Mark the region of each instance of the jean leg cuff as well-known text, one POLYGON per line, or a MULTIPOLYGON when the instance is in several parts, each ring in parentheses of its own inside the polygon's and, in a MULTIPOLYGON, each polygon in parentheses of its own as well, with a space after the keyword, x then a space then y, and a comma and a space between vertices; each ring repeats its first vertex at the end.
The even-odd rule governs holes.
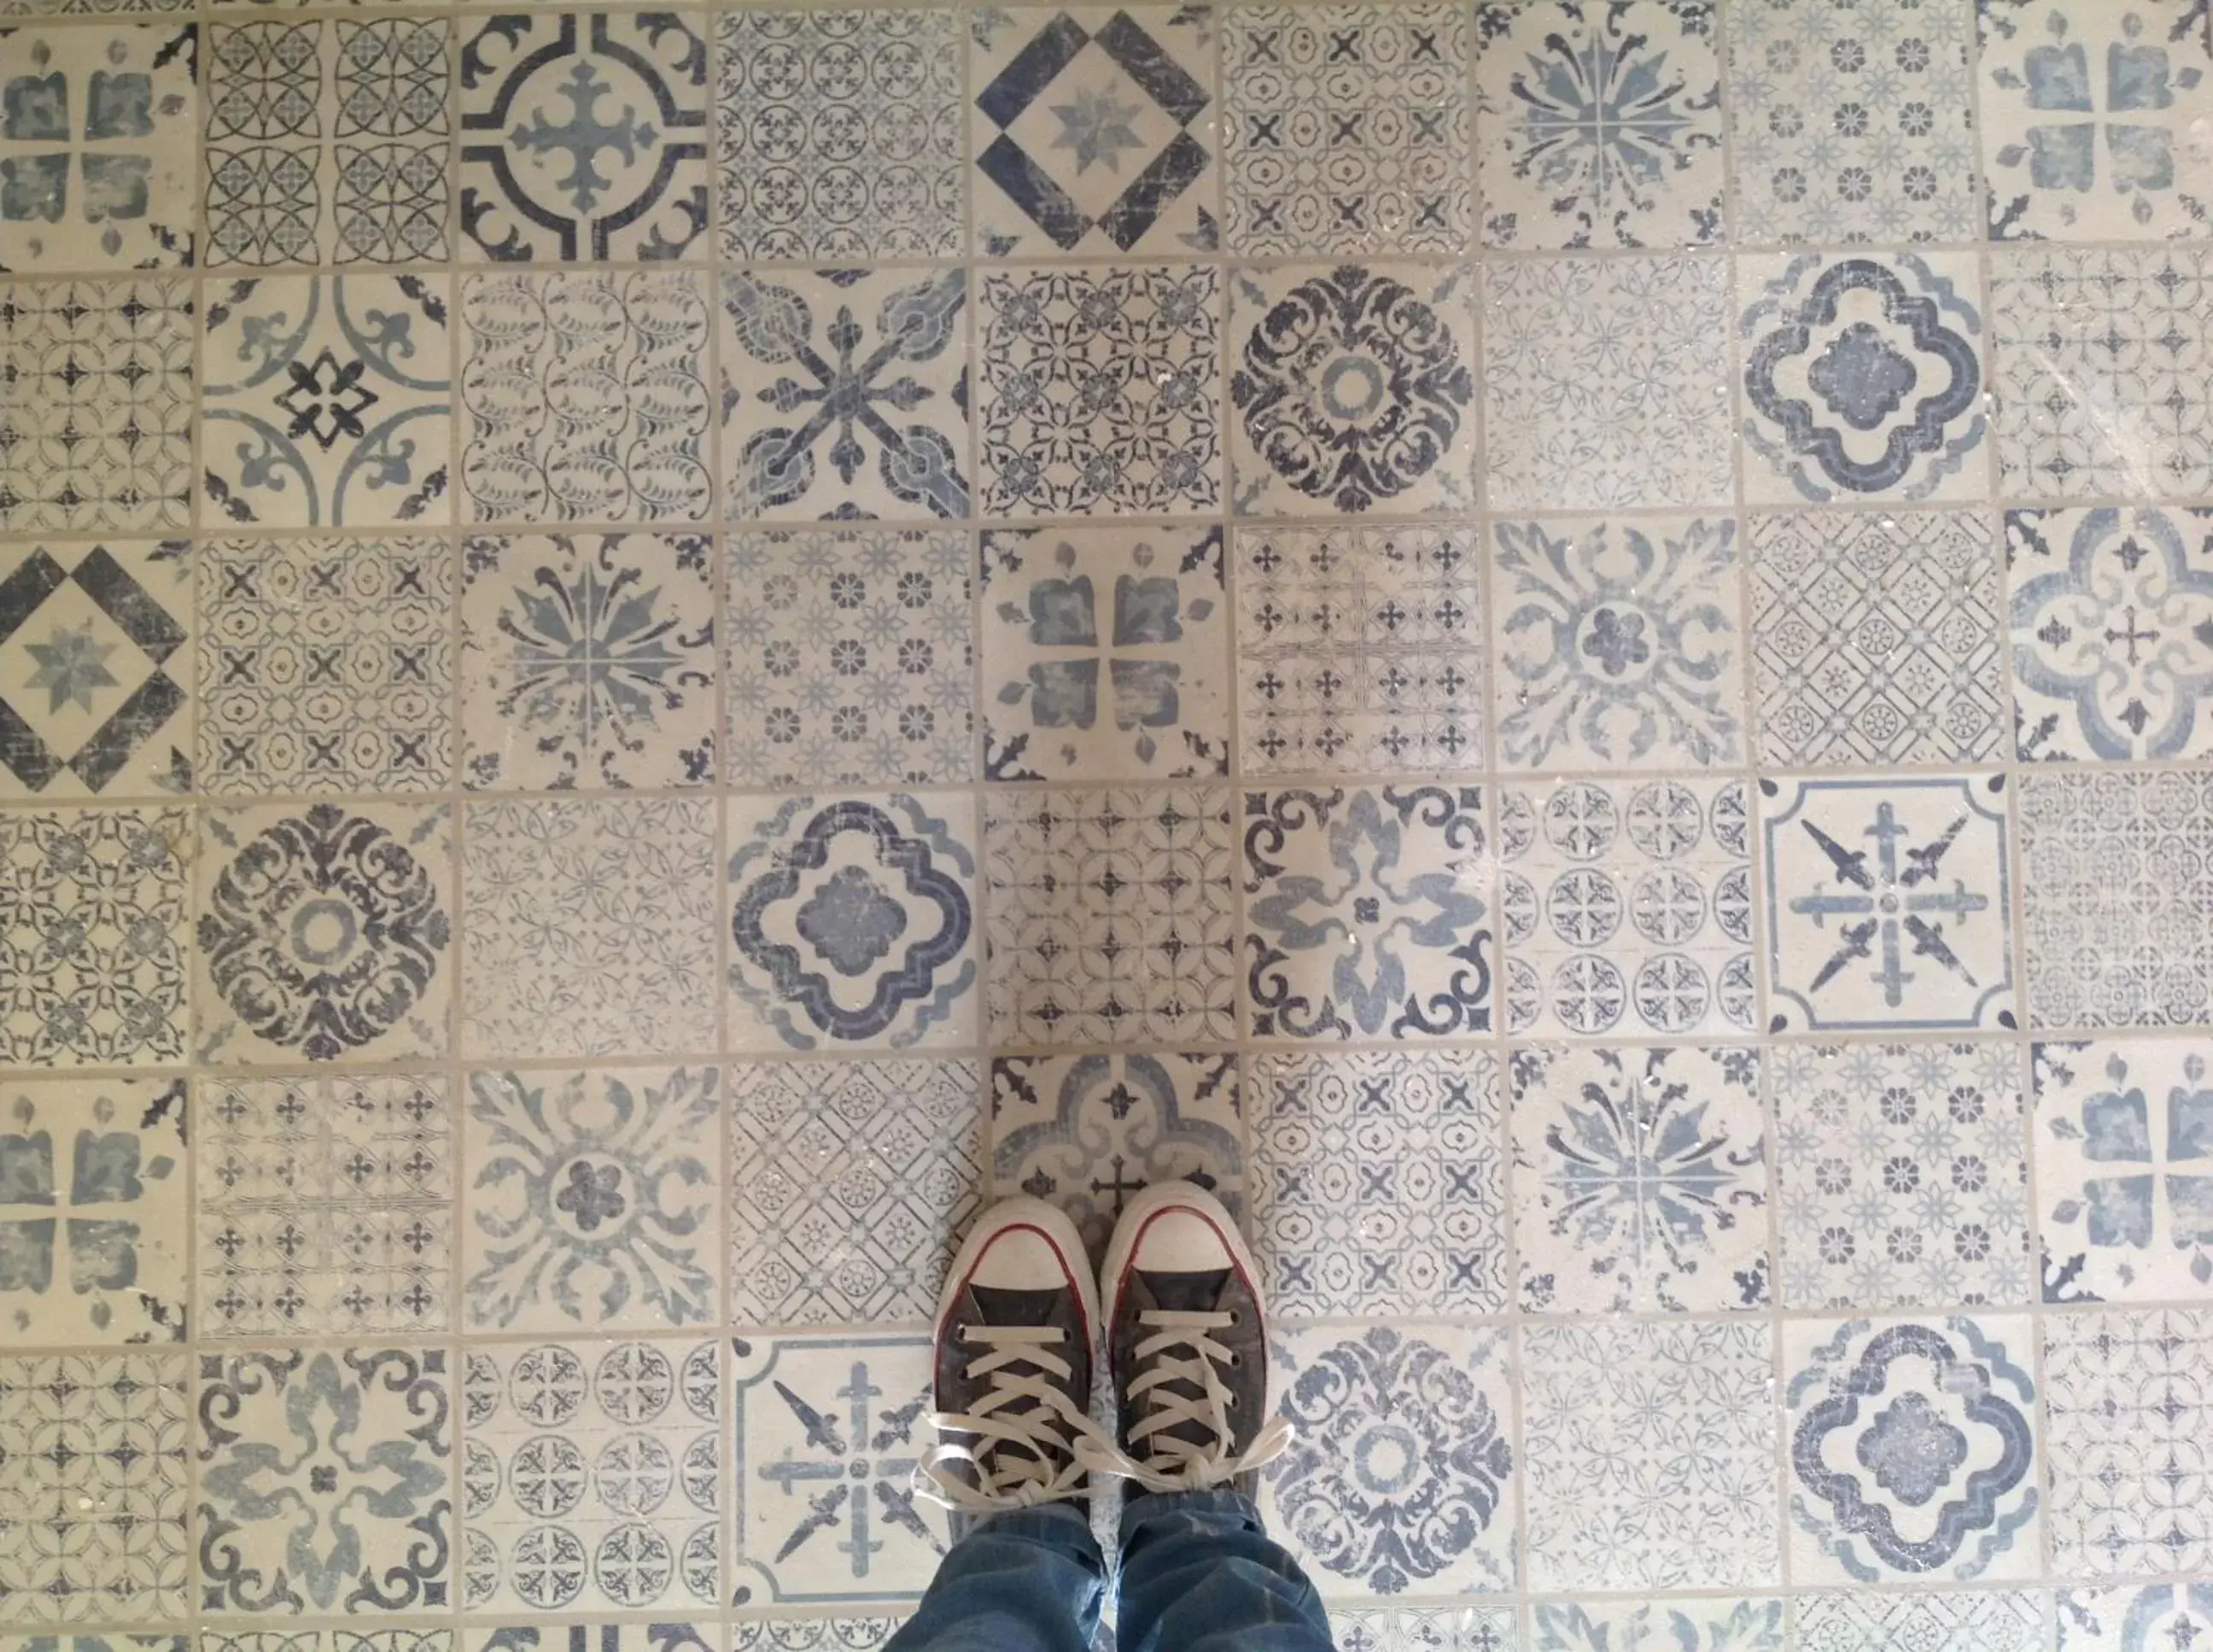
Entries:
POLYGON ((1126 1500, 1119 1521, 1120 1541, 1126 1549, 1139 1531, 1156 1521, 1190 1517, 1227 1516, 1247 1521, 1255 1532, 1265 1529, 1255 1501, 1229 1489, 1219 1488, 1208 1490, 1146 1494, 1126 1500))

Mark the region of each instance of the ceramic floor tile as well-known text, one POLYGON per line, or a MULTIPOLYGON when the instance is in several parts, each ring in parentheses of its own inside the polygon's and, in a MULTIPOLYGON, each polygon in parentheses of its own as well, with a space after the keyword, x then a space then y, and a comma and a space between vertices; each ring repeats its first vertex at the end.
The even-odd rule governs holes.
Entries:
POLYGON ((2198 1583, 2063 1589, 2057 1595, 2058 1646, 2061 1652, 2126 1652, 2130 1649, 2150 1649, 2169 1645, 2187 1645, 2213 1631, 2213 1584, 2198 1583))
MULTIPOLYGON (((471 1625, 463 1631, 466 1652, 723 1652, 728 1643, 720 1627, 704 1614, 695 1621, 638 1623, 617 1620, 599 1623, 471 1625)), ((417 1648, 396 1649, 394 1652, 446 1652, 443 1643, 417 1648)), ((445 1636, 449 1631, 416 1631, 429 1636, 445 1636)), ((385 1652, 380 1649, 363 1649, 361 1652, 385 1652)))
POLYGON ((1598 1601, 1588 1606, 1539 1604, 1533 1608, 1535 1652, 1613 1652, 1613 1649, 1672 1648, 1676 1652, 1783 1652, 1787 1644, 1783 1625, 1784 1603, 1777 1598, 1747 1600, 1712 1599, 1629 1605, 1598 1601))
MULTIPOLYGON (((1817 1652, 1847 1652, 1872 1646, 1942 1646, 1955 1652, 2040 1652, 2049 1644, 2045 1597, 2030 1592, 1916 1590, 1911 1594, 1838 1591, 1802 1594, 1793 1605, 1798 1643, 1817 1652)), ((2060 1645, 2070 1648, 2088 1644, 2068 1639, 2063 1630, 2060 1645)))
POLYGON ((1329 1612, 1332 1633, 1339 1652, 1511 1652, 1516 1643, 1516 1615, 1511 1608, 1472 1606, 1338 1606, 1329 1612))

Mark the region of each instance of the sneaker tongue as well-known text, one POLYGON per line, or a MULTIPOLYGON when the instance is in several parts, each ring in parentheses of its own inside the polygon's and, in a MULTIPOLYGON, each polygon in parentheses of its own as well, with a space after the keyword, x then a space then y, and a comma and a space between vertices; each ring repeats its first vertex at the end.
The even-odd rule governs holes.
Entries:
POLYGON ((1228 1269, 1199 1272, 1171 1272, 1143 1271, 1141 1276, 1158 1309, 1183 1312, 1213 1312, 1230 1277, 1228 1269))
POLYGON ((1049 1289, 1029 1289, 985 1286, 972 1282, 969 1288, 977 1305, 983 1325, 1003 1326, 1044 1326, 1052 1324, 1066 1291, 1049 1289))

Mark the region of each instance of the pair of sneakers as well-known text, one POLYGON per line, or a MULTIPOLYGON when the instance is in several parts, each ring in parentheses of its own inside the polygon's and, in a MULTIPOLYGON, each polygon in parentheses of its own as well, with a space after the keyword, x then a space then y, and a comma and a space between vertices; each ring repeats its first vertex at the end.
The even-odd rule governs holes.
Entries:
POLYGON ((1079 1233, 1060 1210, 1034 1198, 1009 1198, 988 1210, 961 1247, 941 1301, 935 1338, 936 1423, 942 1437, 923 1460, 939 1501, 960 1514, 984 1515, 1088 1496, 1091 1474, 1120 1477, 1152 1493, 1229 1487, 1252 1496, 1259 1468, 1289 1444, 1289 1425, 1267 1417, 1267 1355, 1257 1271, 1232 1218, 1210 1193, 1180 1180, 1146 1188, 1129 1204, 1114 1230, 1095 1290, 1079 1233), (1109 1439, 1090 1418, 1100 1341, 1119 1417, 1119 1439, 1109 1439))

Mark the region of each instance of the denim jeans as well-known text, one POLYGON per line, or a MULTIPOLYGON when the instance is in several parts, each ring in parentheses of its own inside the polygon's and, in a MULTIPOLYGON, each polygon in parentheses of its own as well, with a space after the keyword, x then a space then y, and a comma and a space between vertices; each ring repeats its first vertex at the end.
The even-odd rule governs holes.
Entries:
MULTIPOLYGON (((1118 1652, 1331 1652, 1331 1632, 1320 1596, 1293 1559, 1266 1535, 1254 1504, 1233 1491, 1147 1495, 1131 1501, 1121 1517, 1118 1652)), ((1086 1652, 1099 1620, 1106 1585, 1102 1556, 1082 1505, 1062 1503, 986 1517, 952 1545, 914 1617, 894 1634, 885 1652, 1086 1652)))

